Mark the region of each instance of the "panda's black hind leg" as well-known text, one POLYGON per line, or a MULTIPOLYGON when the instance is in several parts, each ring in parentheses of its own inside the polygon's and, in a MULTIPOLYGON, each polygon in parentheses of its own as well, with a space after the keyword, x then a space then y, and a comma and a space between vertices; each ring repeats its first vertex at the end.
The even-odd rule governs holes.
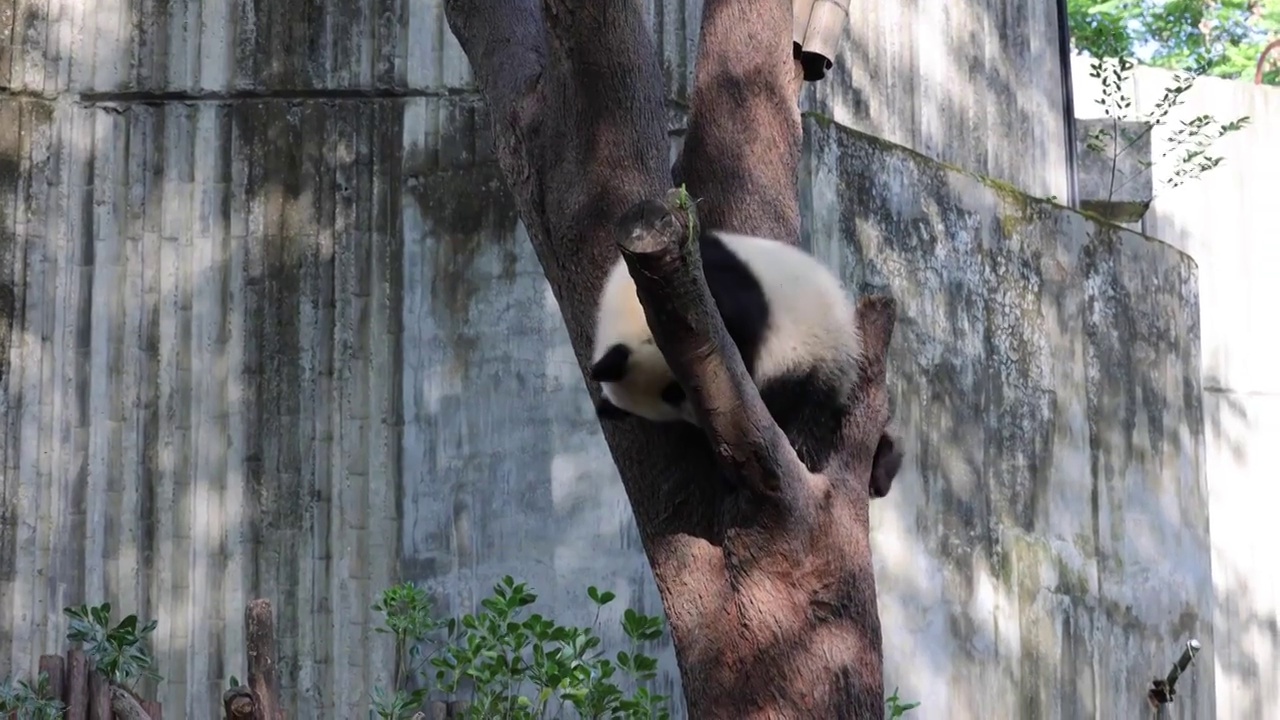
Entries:
MULTIPOLYGON (((821 472, 828 464, 831 452, 838 446, 838 435, 848 409, 847 401, 833 389, 840 387, 837 374, 820 368, 813 368, 809 372, 771 380, 761 391, 761 396, 775 421, 784 432, 803 463, 811 472, 821 472)), ((887 432, 881 434, 874 453, 869 481, 869 494, 873 499, 886 497, 903 463, 903 453, 897 446, 895 438, 887 432)))
POLYGON ((599 382, 619 382, 625 378, 627 366, 631 353, 630 349, 622 344, 615 344, 606 351, 589 369, 589 376, 592 381, 599 382))
POLYGON ((673 380, 663 389, 660 396, 663 402, 673 407, 678 408, 686 401, 686 394, 683 388, 678 382, 673 380))
POLYGON ((807 372, 770 379, 761 390, 761 397, 774 420, 783 431, 802 462, 810 472, 822 472, 827 466, 832 452, 836 449, 843 420, 848 410, 848 400, 830 389, 839 386, 831 377, 831 372, 822 368, 811 368, 807 372))

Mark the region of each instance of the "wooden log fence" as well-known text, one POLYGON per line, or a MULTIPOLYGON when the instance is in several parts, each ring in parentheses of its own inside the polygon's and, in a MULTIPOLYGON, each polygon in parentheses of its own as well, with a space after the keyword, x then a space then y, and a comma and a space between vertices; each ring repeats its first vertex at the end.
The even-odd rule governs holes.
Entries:
MULTIPOLYGON (((68 720, 163 720, 163 709, 160 703, 142 698, 126 688, 111 684, 101 673, 95 672, 82 649, 72 649, 63 655, 41 655, 38 662, 38 672, 48 674, 50 694, 64 703, 63 719, 68 720)), ((271 602, 265 599, 255 599, 246 606, 245 621, 247 648, 248 685, 228 689, 223 696, 225 716, 228 720, 286 720, 281 707, 277 674, 277 655, 271 602)), ((0 720, 20 720, 15 712, 0 720)))
MULTIPOLYGON (((41 655, 38 661, 38 673, 46 674, 49 679, 49 694, 64 703, 64 720, 163 720, 162 706, 157 702, 144 700, 125 688, 111 686, 101 674, 94 671, 81 649, 67 651, 67 655, 41 655)), ((8 720, 19 720, 16 713, 10 713, 8 720)))
MULTIPOLYGON (((81 649, 73 649, 62 655, 44 655, 39 658, 38 670, 48 675, 50 693, 65 703, 64 720, 164 720, 161 703, 144 699, 125 688, 111 684, 101 673, 96 672, 81 649)), ((265 599, 254 599, 245 608, 247 684, 230 688, 224 692, 222 700, 226 720, 286 720, 280 701, 277 667, 278 661, 271 602, 265 599)), ((469 704, 465 701, 431 701, 424 710, 415 714, 412 720, 450 720, 463 717, 469 704)), ((15 712, 7 720, 19 720, 15 712)))

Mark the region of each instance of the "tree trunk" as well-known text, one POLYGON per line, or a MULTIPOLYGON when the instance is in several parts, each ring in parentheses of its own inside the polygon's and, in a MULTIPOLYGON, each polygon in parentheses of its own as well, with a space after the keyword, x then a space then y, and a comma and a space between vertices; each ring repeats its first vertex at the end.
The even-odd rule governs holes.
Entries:
POLYGON ((798 242, 797 166, 802 138, 798 105, 801 71, 793 57, 791 4, 785 0, 705 0, 688 135, 675 168, 669 169, 662 72, 639 0, 447 0, 445 13, 471 64, 491 112, 499 162, 564 318, 585 377, 597 296, 620 243, 659 347, 686 388, 705 432, 639 421, 605 425, 605 435, 627 491, 669 620, 691 718, 870 718, 884 715, 881 642, 868 528, 869 487, 879 448, 878 472, 891 479, 901 455, 881 438, 889 417, 883 365, 894 322, 895 304, 887 298, 864 298, 858 308, 866 355, 850 413, 826 467, 807 470, 765 408, 737 353, 721 353, 729 340, 702 278, 698 253, 681 251, 692 215, 667 188, 672 177, 685 184, 707 226, 798 242))

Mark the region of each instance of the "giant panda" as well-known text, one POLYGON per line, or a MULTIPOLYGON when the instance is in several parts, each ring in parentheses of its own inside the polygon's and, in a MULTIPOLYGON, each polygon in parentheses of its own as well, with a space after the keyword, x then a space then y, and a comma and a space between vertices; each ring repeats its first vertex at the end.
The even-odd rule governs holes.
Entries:
MULTIPOLYGON (((838 278, 808 252, 778 240, 715 230, 702 230, 698 240, 706 282, 728 332, 770 412, 811 472, 826 465, 826 458, 816 454, 820 449, 833 447, 858 377, 862 345, 855 307, 838 278)), ((655 422, 697 422, 685 393, 654 342, 632 278, 624 261, 619 257, 606 279, 598 306, 589 377, 602 385, 602 399, 595 405, 598 416, 606 422, 636 416, 655 422)), ((891 437, 883 435, 876 450, 871 483, 873 497, 886 495, 902 459, 891 437)))

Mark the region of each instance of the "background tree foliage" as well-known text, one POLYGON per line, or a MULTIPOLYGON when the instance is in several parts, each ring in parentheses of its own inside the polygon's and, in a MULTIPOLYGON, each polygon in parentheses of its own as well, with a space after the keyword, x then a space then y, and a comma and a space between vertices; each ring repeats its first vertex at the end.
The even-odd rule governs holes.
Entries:
MULTIPOLYGON (((1148 65, 1227 78, 1252 80, 1258 59, 1267 43, 1280 37, 1280 0, 1067 0, 1073 47, 1096 58, 1130 57, 1148 65)), ((1280 84, 1280 53, 1273 52, 1263 79, 1266 84, 1280 84)))

